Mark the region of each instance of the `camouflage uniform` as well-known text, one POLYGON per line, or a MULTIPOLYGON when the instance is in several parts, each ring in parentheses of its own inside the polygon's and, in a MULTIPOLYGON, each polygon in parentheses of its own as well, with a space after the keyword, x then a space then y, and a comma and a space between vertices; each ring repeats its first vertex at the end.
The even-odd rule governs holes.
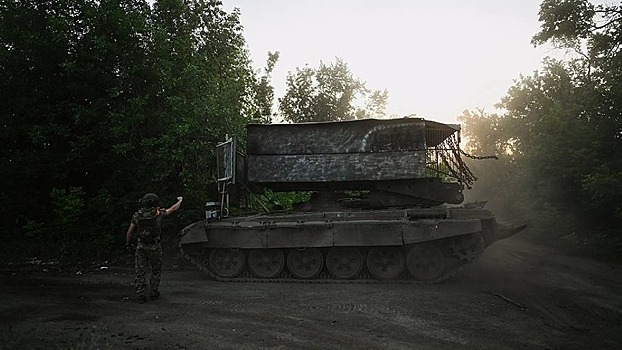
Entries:
MULTIPOLYGON (((136 277, 135 281, 136 291, 139 297, 146 297, 146 290, 147 286, 146 279, 146 273, 149 268, 151 269, 150 284, 150 295, 153 299, 159 296, 159 286, 161 277, 162 259, 161 234, 161 220, 166 214, 165 210, 159 209, 160 215, 156 218, 157 226, 157 232, 152 239, 148 240, 141 238, 139 226, 138 241, 135 252, 135 265, 136 277)), ((138 212, 133 215, 132 223, 138 226, 138 212)))

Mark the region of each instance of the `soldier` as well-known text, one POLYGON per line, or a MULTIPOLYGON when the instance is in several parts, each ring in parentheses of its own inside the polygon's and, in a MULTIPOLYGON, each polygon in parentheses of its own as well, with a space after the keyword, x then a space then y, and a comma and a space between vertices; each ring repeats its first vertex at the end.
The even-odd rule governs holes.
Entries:
POLYGON ((177 196, 177 202, 168 209, 164 209, 160 208, 160 201, 157 195, 149 193, 143 196, 140 201, 140 209, 133 216, 126 234, 126 248, 130 250, 131 239, 134 232, 137 231, 137 243, 135 251, 136 291, 139 303, 143 303, 147 301, 145 273, 148 267, 151 267, 150 289, 149 298, 153 300, 157 299, 160 295, 158 288, 160 283, 162 262, 161 231, 161 222, 162 218, 175 212, 179 209, 183 198, 177 196))

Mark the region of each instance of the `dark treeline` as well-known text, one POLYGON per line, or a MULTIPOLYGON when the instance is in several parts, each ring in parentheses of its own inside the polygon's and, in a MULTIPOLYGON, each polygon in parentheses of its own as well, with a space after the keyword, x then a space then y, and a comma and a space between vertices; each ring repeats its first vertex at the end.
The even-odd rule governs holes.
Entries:
POLYGON ((104 254, 121 246, 123 231, 143 192, 159 193, 165 204, 171 205, 177 195, 184 195, 186 208, 177 219, 183 221, 194 221, 201 214, 187 209, 200 208, 203 201, 213 196, 214 162, 213 147, 227 135, 241 135, 247 123, 270 121, 273 89, 267 85, 268 68, 262 75, 252 70, 237 10, 226 14, 218 0, 160 0, 151 5, 146 0, 1 0, 0 6, 0 125, 2 144, 0 151, 2 184, 0 194, 3 222, 0 229, 7 255, 27 254, 65 259, 104 254))
POLYGON ((541 31, 534 36, 532 42, 535 46, 549 42, 566 54, 564 60, 546 59, 542 69, 530 76, 521 76, 510 89, 499 105, 505 112, 501 114, 488 114, 483 111, 466 111, 460 118, 469 141, 467 146, 470 152, 480 154, 498 154, 501 159, 496 162, 473 162, 472 167, 480 177, 473 197, 491 200, 497 213, 518 221, 530 220, 532 234, 559 241, 567 240, 583 248, 598 249, 603 254, 622 256, 622 5, 594 5, 585 0, 544 0, 540 8, 541 31))
MULTIPOLYGON (((279 53, 268 53, 266 68, 255 72, 251 66, 237 9, 227 14, 217 0, 161 0, 150 3, 144 0, 0 0, 0 127, 1 133, 0 166, 3 252, 0 260, 21 256, 53 257, 58 259, 101 258, 123 246, 124 231, 140 197, 146 192, 158 192, 166 206, 179 194, 185 197, 183 209, 167 232, 176 232, 179 226, 199 219, 204 200, 216 198, 214 146, 228 135, 243 139, 246 124, 272 122, 274 92, 269 80, 279 53)), ((529 221, 533 234, 558 240, 560 236, 585 245, 603 241, 613 254, 622 252, 622 46, 622 9, 620 5, 593 5, 587 0, 544 0, 540 9, 541 31, 534 36, 533 45, 551 43, 568 53, 563 60, 546 59, 542 69, 530 76, 520 76, 500 103, 503 112, 466 111, 460 118, 468 140, 467 151, 478 155, 498 154, 499 161, 477 161, 469 163, 480 179, 466 198, 489 201, 496 213, 512 221, 529 221)), ((334 64, 321 63, 318 69, 303 67, 288 75, 286 93, 279 100, 279 117, 287 121, 315 121, 383 116, 389 92, 369 89, 351 74, 346 64, 338 58, 334 64), (359 108, 354 103, 355 97, 364 98, 366 106, 359 108)))

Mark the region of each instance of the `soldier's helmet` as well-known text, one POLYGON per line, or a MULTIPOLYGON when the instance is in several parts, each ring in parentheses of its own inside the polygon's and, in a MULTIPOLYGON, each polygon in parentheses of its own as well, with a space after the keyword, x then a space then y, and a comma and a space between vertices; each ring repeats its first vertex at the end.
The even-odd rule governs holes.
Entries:
POLYGON ((152 193, 147 193, 141 198, 140 203, 141 207, 146 207, 144 208, 153 207, 159 207, 160 205, 160 200, 158 196, 156 194, 152 193))

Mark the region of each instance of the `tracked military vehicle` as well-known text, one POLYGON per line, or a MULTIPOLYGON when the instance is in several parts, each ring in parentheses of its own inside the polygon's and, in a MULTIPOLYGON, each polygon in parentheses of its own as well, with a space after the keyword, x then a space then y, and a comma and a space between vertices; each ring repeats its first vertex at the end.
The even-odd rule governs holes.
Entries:
POLYGON ((457 206, 465 200, 462 191, 476 179, 461 158, 459 125, 445 124, 417 118, 384 120, 371 119, 339 122, 259 125, 247 125, 247 152, 239 151, 235 139, 228 140, 217 146, 218 183, 219 199, 207 203, 205 219, 180 231, 180 247, 183 255, 212 278, 222 281, 308 282, 363 282, 394 281, 416 283, 433 283, 443 280, 480 256, 486 247, 499 239, 520 231, 524 227, 500 228, 491 212, 476 205, 457 206), (239 209, 234 214, 234 204, 266 191, 310 191, 309 200, 295 204, 293 210, 285 211, 265 208, 262 212, 246 213, 239 209))

